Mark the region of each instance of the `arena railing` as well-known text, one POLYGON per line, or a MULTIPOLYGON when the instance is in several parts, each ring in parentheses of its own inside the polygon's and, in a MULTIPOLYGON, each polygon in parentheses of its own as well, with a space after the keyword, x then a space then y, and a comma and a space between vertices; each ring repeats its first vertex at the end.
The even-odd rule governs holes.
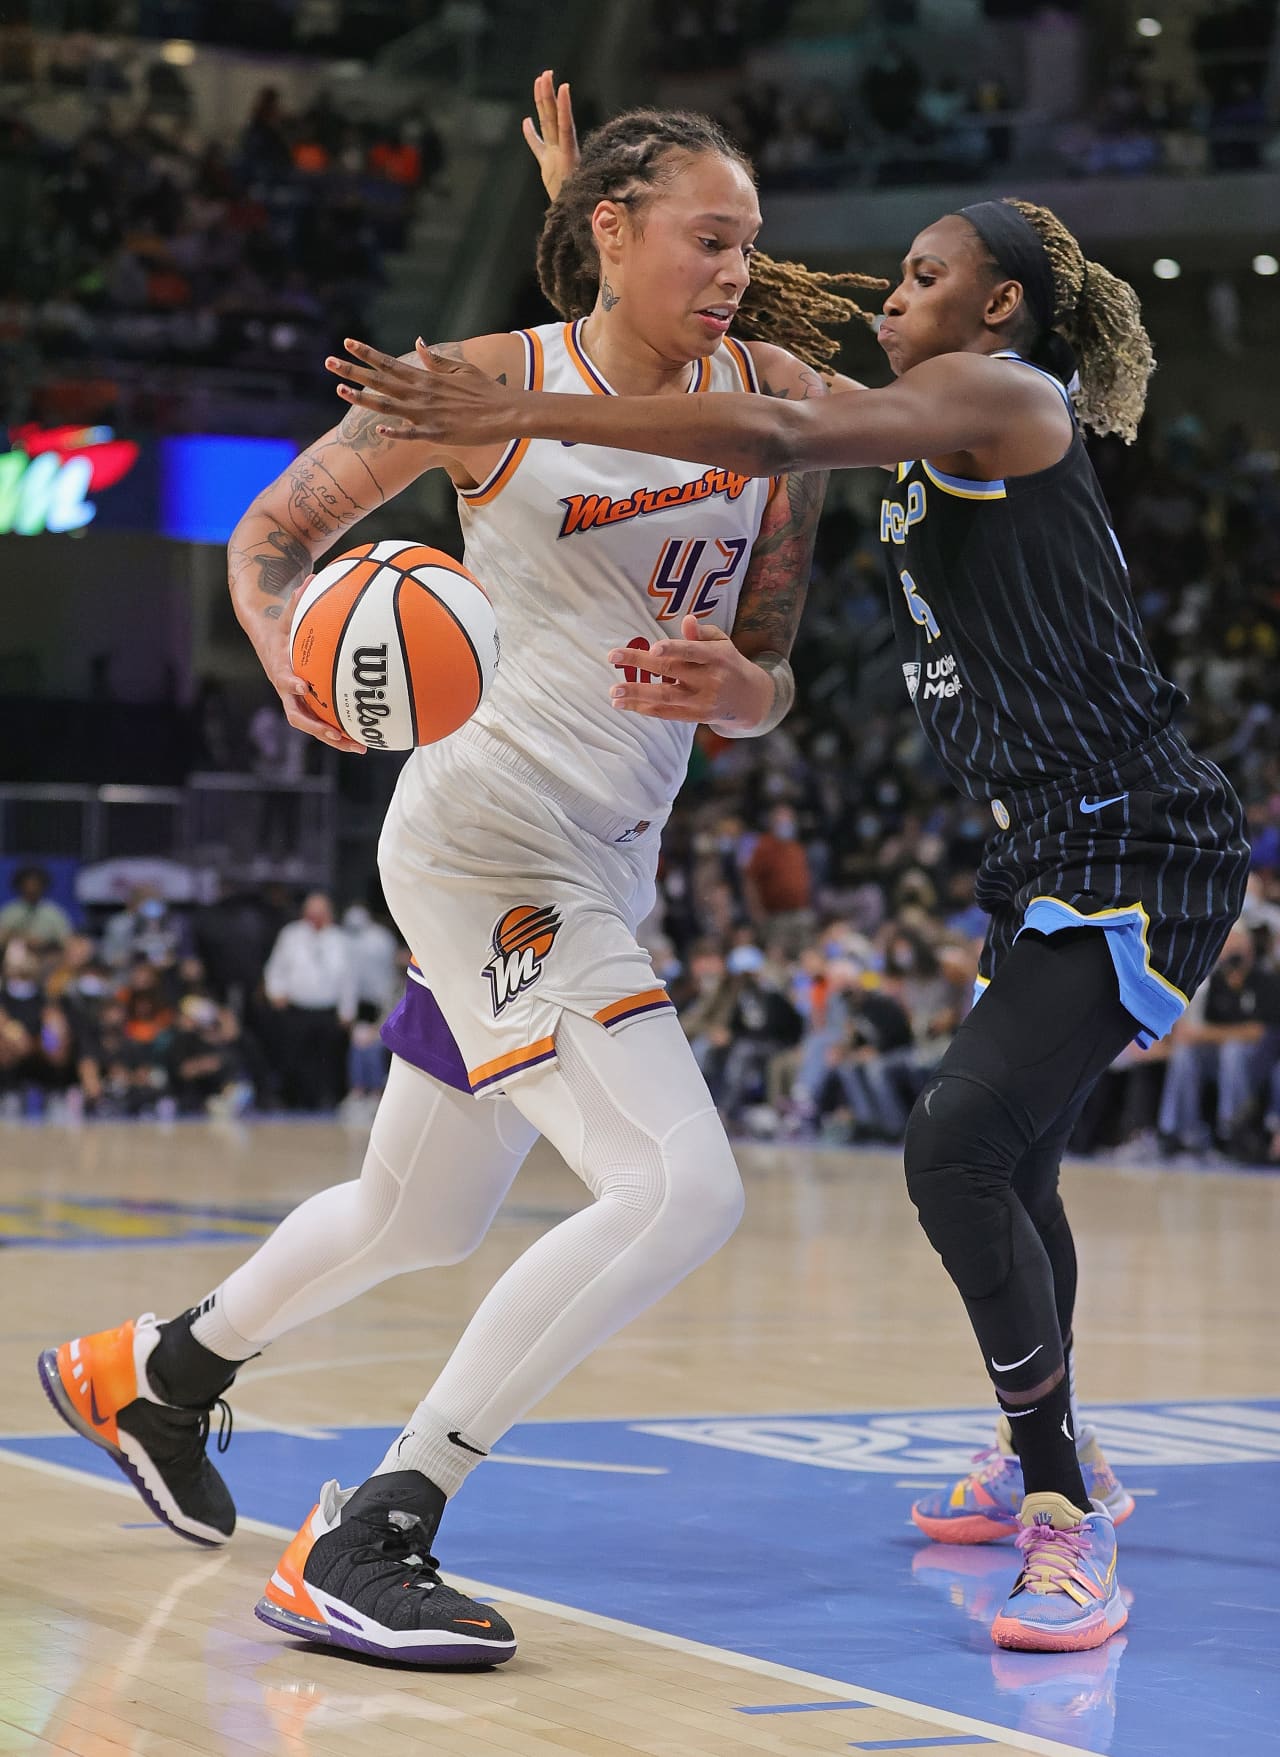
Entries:
POLYGON ((281 880, 331 886, 337 866, 336 788, 330 776, 280 780, 241 774, 193 773, 182 788, 116 785, 18 784, 0 786, 0 854, 37 860, 63 857, 88 867, 112 860, 170 860, 232 880, 281 880))

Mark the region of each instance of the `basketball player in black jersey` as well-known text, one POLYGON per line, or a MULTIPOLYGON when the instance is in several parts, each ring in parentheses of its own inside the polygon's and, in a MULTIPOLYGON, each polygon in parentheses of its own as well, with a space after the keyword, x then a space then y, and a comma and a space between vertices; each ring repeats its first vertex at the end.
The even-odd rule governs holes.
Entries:
MULTIPOLYGON (((1087 1092, 1125 1045, 1163 1037, 1209 971, 1242 904, 1249 857, 1241 806, 1222 773, 1190 750, 1173 722, 1184 698, 1159 672, 1140 626, 1126 568, 1080 429, 1134 438, 1153 361, 1134 290, 1091 261, 1051 212, 1005 200, 949 214, 915 238, 878 332, 896 382, 831 396, 814 373, 811 397, 784 401, 741 395, 679 399, 556 396, 512 391, 422 348, 419 372, 355 343, 342 395, 393 420, 397 435, 470 445, 524 435, 673 455, 753 475, 871 465, 894 466, 880 522, 905 685, 933 747, 963 792, 989 803, 996 825, 979 873, 978 898, 992 918, 981 962, 982 993, 911 1113, 904 1149, 909 1194, 970 1315, 1017 1459, 996 1469, 1018 1482, 1021 1572, 991 1631, 997 1644, 1052 1651, 1096 1647, 1123 1624, 1112 1513, 1132 1506, 1105 1468, 1084 1482, 1066 1368, 1076 1281, 1075 1247, 1058 1192, 1059 1161, 1087 1092)), ((719 720, 720 643, 702 638, 659 643, 662 682, 616 685, 619 709, 683 720, 719 720)), ((962 1512, 994 1522, 991 1472, 957 1486, 962 1512)), ((943 1523, 945 1507, 919 1504, 917 1523, 943 1523)))

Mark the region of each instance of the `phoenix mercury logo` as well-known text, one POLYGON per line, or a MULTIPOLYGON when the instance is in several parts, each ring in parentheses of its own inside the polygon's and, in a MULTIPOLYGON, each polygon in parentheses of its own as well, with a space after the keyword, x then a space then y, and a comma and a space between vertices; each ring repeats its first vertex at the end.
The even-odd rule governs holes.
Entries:
POLYGON ((515 906, 503 914, 495 926, 492 938, 493 954, 482 969, 490 984, 493 1010, 495 1017, 518 995, 537 981, 561 925, 560 917, 554 907, 526 905, 515 906))
POLYGON ((596 494, 562 497, 560 503, 566 509, 558 537, 564 538, 580 532, 620 523, 651 514, 694 504, 723 494, 732 502, 742 495, 752 478, 721 468, 709 468, 695 481, 672 485, 658 490, 639 488, 621 499, 596 494))

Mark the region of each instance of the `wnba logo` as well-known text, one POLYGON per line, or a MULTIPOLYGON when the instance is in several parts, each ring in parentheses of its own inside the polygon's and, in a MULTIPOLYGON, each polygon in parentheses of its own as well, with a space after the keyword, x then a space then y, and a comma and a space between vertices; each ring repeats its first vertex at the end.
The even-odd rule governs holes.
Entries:
POLYGON ((493 935, 493 955, 483 968, 490 985, 494 1015, 499 1014, 512 999, 534 983, 541 976, 543 963, 562 924, 554 907, 521 905, 506 912, 496 924, 493 935))

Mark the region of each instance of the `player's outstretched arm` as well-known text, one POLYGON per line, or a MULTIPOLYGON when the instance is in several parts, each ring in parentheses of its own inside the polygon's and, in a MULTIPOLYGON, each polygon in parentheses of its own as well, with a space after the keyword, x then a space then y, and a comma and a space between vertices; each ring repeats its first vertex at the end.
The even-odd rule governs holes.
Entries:
MULTIPOLYGON (((361 751, 361 747, 312 712, 305 699, 305 685, 291 670, 288 636, 292 603, 318 558, 347 530, 388 501, 429 469, 443 467, 465 486, 484 477, 493 460, 487 449, 444 448, 402 434, 401 426, 353 407, 337 426, 319 438, 249 505, 228 543, 228 581, 235 612, 281 700, 290 724, 342 750, 361 751)), ((452 355, 496 376, 523 374, 523 347, 517 337, 500 335, 444 346, 452 355)), ((420 374, 415 354, 403 358, 420 374)))
POLYGON ((1035 389, 980 354, 941 355, 914 368, 885 388, 795 402, 736 392, 698 398, 667 396, 593 398, 511 390, 420 342, 417 349, 425 378, 362 342, 346 341, 352 360, 325 362, 334 375, 353 381, 337 387, 343 399, 402 426, 401 434, 441 445, 493 445, 518 437, 549 438, 685 459, 754 476, 890 464, 924 455, 944 455, 986 447, 1007 432, 1009 420, 1027 412, 1035 389))

